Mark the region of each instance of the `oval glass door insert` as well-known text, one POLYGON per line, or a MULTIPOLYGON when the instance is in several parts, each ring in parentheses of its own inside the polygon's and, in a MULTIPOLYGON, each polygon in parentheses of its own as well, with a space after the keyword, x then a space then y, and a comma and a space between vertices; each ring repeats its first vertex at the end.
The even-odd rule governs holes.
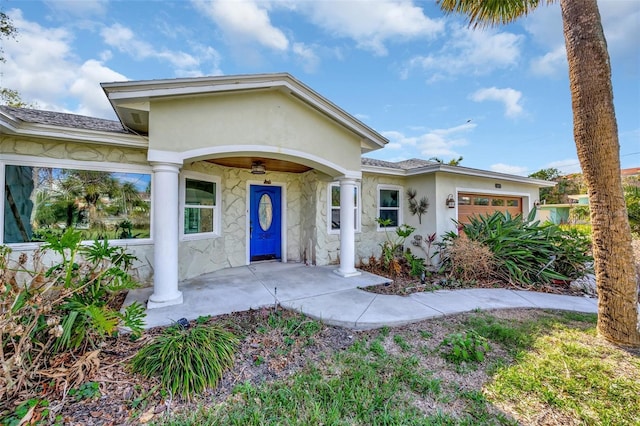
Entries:
POLYGON ((259 201, 258 214, 259 222, 260 226, 263 231, 267 231, 270 227, 272 223, 273 217, 273 213, 272 200, 268 194, 263 194, 259 201))

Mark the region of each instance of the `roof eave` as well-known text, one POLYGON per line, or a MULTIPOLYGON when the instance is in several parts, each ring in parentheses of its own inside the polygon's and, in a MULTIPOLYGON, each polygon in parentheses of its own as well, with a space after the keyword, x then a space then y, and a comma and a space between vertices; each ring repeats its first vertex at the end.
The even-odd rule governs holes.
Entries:
POLYGON ((502 173, 459 166, 454 166, 443 164, 436 164, 428 166, 412 169, 407 172, 407 176, 411 176, 426 173, 440 172, 495 179, 520 183, 536 185, 542 187, 553 187, 557 183, 548 181, 536 179, 520 176, 502 173))
POLYGON ((105 131, 81 129, 49 125, 29 123, 18 120, 3 113, 0 113, 0 134, 39 138, 62 140, 78 142, 89 142, 122 146, 144 148, 148 147, 148 140, 142 136, 116 133, 105 131))

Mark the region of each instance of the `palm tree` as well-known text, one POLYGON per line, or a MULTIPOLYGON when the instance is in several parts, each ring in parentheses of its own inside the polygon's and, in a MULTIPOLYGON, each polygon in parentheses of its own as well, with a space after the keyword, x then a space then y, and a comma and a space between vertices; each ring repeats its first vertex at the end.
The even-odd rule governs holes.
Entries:
MULTIPOLYGON (((620 161, 617 125, 614 108, 609 56, 596 0, 559 0, 562 14, 568 64, 574 126, 574 137, 581 166, 588 189, 591 214, 593 248, 598 294, 598 332, 607 340, 613 343, 629 346, 640 347, 640 335, 638 319, 638 286, 635 276, 631 237, 620 173, 620 161)), ((543 2, 539 0, 502 0, 498 1, 460 0, 437 0, 440 6, 445 13, 457 12, 468 16, 470 27, 490 26, 510 23, 532 11, 543 2)), ((547 5, 555 0, 546 0, 547 5)))

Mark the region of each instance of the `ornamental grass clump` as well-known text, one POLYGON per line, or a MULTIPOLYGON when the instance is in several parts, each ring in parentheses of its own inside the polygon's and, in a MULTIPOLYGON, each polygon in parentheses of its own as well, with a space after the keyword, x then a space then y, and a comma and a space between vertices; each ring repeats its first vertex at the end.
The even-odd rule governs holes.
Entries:
POLYGON ((133 371, 147 377, 158 377, 165 388, 173 394, 189 399, 197 393, 216 386, 225 371, 233 366, 235 353, 238 345, 238 337, 216 325, 196 325, 187 329, 177 324, 166 329, 147 346, 143 348, 133 357, 131 365, 133 371))

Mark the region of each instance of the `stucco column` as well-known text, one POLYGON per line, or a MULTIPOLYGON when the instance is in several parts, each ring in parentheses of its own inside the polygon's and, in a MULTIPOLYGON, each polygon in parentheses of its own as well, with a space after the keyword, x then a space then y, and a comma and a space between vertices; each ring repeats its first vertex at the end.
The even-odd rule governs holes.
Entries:
POLYGON ((178 289, 178 264, 179 220, 179 164, 159 162, 152 162, 153 177, 152 190, 153 207, 152 212, 153 216, 154 266, 154 290, 148 301, 147 308, 150 309, 179 304, 183 303, 183 295, 178 289))
POLYGON ((362 273, 355 269, 355 242, 354 219, 354 210, 355 206, 354 199, 354 192, 356 185, 355 179, 348 178, 340 179, 340 268, 334 272, 344 277, 348 277, 360 275, 362 273))

